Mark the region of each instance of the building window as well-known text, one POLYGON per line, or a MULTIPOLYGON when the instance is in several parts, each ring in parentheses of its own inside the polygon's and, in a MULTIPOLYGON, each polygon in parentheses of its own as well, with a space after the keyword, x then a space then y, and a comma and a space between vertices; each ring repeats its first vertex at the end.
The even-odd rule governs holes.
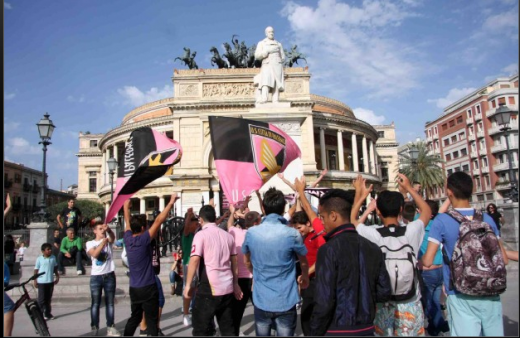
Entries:
POLYGON ((462 116, 458 116, 460 117, 457 117, 457 124, 459 124, 463 122, 463 120, 462 116))
POLYGON ((480 105, 478 105, 476 106, 477 114, 480 114, 481 112, 481 110, 480 105))
POLYGON ((451 138, 451 143, 453 143, 457 142, 457 136, 455 135, 454 134, 451 138))
POLYGON ((463 132, 461 133, 459 133, 459 140, 464 140, 465 138, 465 133, 463 132))
POLYGON ((448 176, 452 174, 453 172, 453 170, 452 169, 448 169, 447 172, 448 176))
POLYGON ((17 183, 21 183, 22 176, 20 174, 16 173, 15 172, 14 178, 14 182, 17 183))
POLYGON ((384 138, 385 136, 385 135, 384 131, 379 131, 377 132, 378 138, 384 138))
POLYGON ((388 174, 388 168, 381 168, 382 181, 384 182, 388 182, 389 179, 388 174))
POLYGON ((470 165, 466 164, 462 166, 462 170, 467 173, 468 171, 469 173, 469 166, 470 165))
POLYGON ((448 146, 450 142, 449 143, 449 139, 444 139, 444 146, 448 146))
POLYGON ((98 140, 90 140, 90 147, 97 147, 98 143, 98 140))
POLYGON ((515 98, 513 97, 508 97, 508 101, 510 105, 515 105, 515 98))
POLYGON ((455 120, 451 120, 450 122, 449 120, 449 127, 451 127, 455 126, 455 120))
POLYGON ((438 130, 436 125, 434 128, 434 134, 437 135, 438 134, 438 130))
POLYGON ((450 161, 451 159, 451 154, 446 154, 446 161, 450 161))
POLYGON ((505 104, 506 102, 505 97, 502 97, 498 98, 498 104, 500 105, 501 103, 505 104))
POLYGON ((448 128, 447 124, 443 124, 442 126, 442 130, 447 130, 447 126, 448 128))
POLYGON ((89 191, 90 193, 94 193, 96 192, 97 184, 97 178, 89 178, 89 191))
POLYGON ((479 163, 476 159, 473 163, 473 165, 474 169, 478 169, 479 167, 479 163))
POLYGON ((454 159, 459 157, 459 152, 458 151, 454 151, 453 153, 453 157, 454 159))
POLYGON ((467 154, 467 149, 465 148, 463 148, 459 151, 461 152, 461 156, 466 156, 467 154))
POLYGON ((500 88, 510 88, 510 85, 508 84, 502 84, 501 83, 500 88))
POLYGON ((494 100, 490 103, 492 103, 492 108, 496 108, 496 101, 494 100))
POLYGON ((469 109, 467 111, 467 117, 470 118, 472 117, 472 111, 473 110, 469 109))

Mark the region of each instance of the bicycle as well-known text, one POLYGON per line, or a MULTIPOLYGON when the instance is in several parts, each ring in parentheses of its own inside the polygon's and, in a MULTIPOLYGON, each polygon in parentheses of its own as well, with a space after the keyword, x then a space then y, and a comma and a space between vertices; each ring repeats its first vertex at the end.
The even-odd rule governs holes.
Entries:
POLYGON ((42 336, 50 336, 47 324, 43 316, 43 314, 36 300, 31 299, 25 285, 29 283, 39 277, 46 273, 44 272, 34 275, 26 281, 22 283, 9 285, 4 288, 4 291, 8 291, 14 288, 23 288, 23 293, 20 298, 16 301, 15 306, 13 311, 16 312, 23 302, 24 303, 30 318, 36 330, 36 333, 42 336))

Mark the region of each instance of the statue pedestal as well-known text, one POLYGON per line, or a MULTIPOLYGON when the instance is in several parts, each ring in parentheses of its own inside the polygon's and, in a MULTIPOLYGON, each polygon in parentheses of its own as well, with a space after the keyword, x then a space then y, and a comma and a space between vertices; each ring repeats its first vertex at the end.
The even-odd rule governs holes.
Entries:
POLYGON ((284 109, 291 108, 291 103, 289 102, 268 102, 270 101, 263 103, 255 103, 255 108, 260 108, 260 109, 264 108, 271 109, 284 109))
POLYGON ((27 227, 30 231, 30 239, 29 246, 24 254, 24 260, 22 263, 22 267, 26 261, 34 265, 35 260, 41 253, 41 245, 49 241, 50 231, 52 231, 50 223, 44 222, 31 222, 27 227))

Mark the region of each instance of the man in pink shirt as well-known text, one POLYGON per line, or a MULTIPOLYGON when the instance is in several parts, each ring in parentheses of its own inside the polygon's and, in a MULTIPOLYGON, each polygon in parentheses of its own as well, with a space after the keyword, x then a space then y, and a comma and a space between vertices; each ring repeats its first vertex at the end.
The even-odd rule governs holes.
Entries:
POLYGON ((220 332, 222 336, 231 336, 235 335, 231 305, 233 297, 240 300, 243 294, 238 284, 236 247, 232 235, 221 229, 215 224, 216 218, 215 209, 210 205, 204 205, 199 212, 199 216, 202 221, 202 229, 196 233, 192 243, 191 256, 188 268, 186 284, 183 295, 187 298, 191 298, 191 284, 197 269, 199 273, 199 284, 195 298, 195 303, 192 316, 193 336, 213 336, 214 332, 213 318, 217 317, 220 332))

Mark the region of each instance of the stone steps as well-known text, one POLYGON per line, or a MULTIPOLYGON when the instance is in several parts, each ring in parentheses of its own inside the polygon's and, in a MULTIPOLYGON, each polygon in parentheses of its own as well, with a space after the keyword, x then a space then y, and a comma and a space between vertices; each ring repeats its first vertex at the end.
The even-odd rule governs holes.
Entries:
MULTIPOLYGON (((77 275, 76 266, 65 266, 65 274, 60 276, 59 284, 55 285, 52 302, 55 303, 77 303, 90 304, 91 300, 90 291, 90 278, 91 266, 84 266, 85 274, 81 275, 77 275)), ((126 274, 127 269, 123 264, 121 258, 121 250, 114 250, 114 256, 116 280, 116 302, 130 302, 129 295, 129 278, 126 274)), ((170 252, 169 255, 160 259, 161 265, 161 271, 159 277, 162 283, 165 297, 170 296, 171 291, 169 277, 170 268, 173 263, 173 259, 170 252)), ((21 264, 21 274, 12 277, 10 284, 14 284, 27 280, 30 276, 34 274, 34 261, 24 260, 21 264)), ((18 299, 22 292, 16 288, 7 292, 13 300, 18 299)), ((37 299, 37 292, 32 283, 27 285, 27 289, 30 294, 31 298, 37 299)))

